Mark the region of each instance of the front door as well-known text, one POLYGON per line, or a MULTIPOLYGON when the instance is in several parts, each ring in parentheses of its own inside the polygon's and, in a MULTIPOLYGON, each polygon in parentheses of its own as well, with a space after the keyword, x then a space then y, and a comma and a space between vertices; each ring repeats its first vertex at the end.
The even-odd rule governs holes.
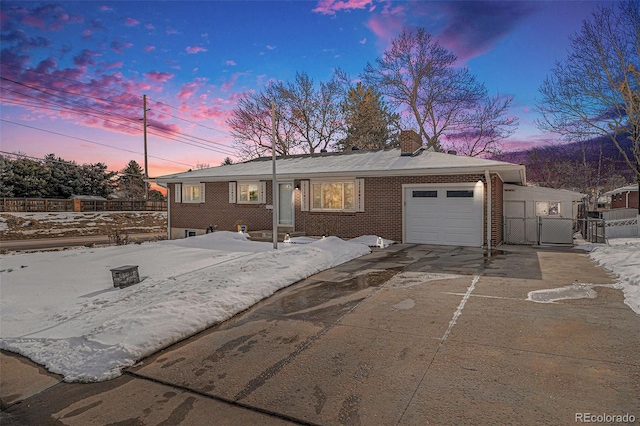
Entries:
POLYGON ((294 227, 293 201, 294 191, 293 183, 288 182, 286 183, 278 183, 279 193, 278 218, 278 226, 287 226, 294 227))

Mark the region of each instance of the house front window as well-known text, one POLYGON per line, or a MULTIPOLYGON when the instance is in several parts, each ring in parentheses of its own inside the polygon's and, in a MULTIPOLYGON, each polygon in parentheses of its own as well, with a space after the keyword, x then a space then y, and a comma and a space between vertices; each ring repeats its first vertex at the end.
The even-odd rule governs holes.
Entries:
POLYGON ((239 189, 238 194, 238 203, 260 203, 260 185, 259 181, 254 183, 239 183, 238 186, 239 189))
POLYGON ((312 206, 311 210, 316 211, 355 211, 355 188, 354 181, 329 181, 325 182, 311 182, 311 195, 312 206))
POLYGON ((182 202, 187 203, 198 203, 202 202, 203 196, 202 190, 202 186, 199 182, 198 184, 182 184, 182 202))

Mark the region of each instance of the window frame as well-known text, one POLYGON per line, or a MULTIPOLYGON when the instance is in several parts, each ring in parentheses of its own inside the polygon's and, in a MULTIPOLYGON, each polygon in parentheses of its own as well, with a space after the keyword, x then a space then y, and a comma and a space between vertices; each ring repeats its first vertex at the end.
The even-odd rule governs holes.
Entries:
POLYGON ((181 188, 181 203, 188 203, 197 204, 202 203, 204 199, 203 195, 203 185, 200 183, 182 183, 181 188), (198 194, 198 198, 194 199, 192 198, 190 199, 188 198, 194 194, 191 191, 192 188, 197 188, 198 194))
MULTIPOLYGON (((262 191, 262 181, 240 181, 235 185, 237 185, 236 196, 236 204, 261 204, 264 202, 261 195, 262 191), (242 200, 242 186, 249 186, 251 185, 255 185, 257 198, 254 200, 242 200)), ((247 194, 249 197, 250 189, 248 189, 247 194)))
POLYGON ((346 178, 348 179, 324 179, 310 180, 309 185, 309 207, 311 212, 347 212, 351 213, 357 211, 358 195, 358 191, 356 179, 346 178), (324 208, 322 207, 318 208, 314 206, 315 196, 314 189, 316 185, 321 185, 321 206, 323 203, 323 185, 342 184, 342 198, 341 202, 342 208, 337 209, 335 208, 324 208), (352 188, 352 193, 351 208, 344 208, 345 204, 345 184, 351 184, 352 188))
POLYGON ((562 210, 560 201, 535 201, 535 210, 536 216, 547 217, 561 217, 562 210), (546 204, 546 209, 542 210, 538 207, 542 205, 542 204, 546 204), (554 208, 552 208, 552 205, 555 205, 554 208), (552 214, 552 211, 556 212, 552 214))

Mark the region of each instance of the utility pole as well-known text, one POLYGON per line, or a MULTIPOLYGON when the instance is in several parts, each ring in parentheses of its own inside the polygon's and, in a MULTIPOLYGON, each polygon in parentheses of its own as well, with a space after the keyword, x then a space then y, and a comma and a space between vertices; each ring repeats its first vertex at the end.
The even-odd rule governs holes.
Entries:
POLYGON ((275 104, 272 100, 271 110, 272 132, 272 183, 273 223, 273 248, 278 249, 278 210, 279 206, 276 173, 276 137, 275 114, 275 104))
POLYGON ((145 195, 145 201, 149 200, 148 199, 148 185, 147 180, 149 177, 148 170, 147 147, 147 99, 146 95, 143 95, 143 116, 144 138, 144 173, 145 179, 144 183, 145 195))

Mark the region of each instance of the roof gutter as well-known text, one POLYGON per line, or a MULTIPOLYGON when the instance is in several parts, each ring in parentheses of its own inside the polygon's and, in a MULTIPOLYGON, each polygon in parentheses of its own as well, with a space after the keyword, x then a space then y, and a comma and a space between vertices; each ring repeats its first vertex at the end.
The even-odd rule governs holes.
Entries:
MULTIPOLYGON (((300 179, 315 179, 339 177, 342 178, 351 176, 360 178, 369 177, 381 177, 404 176, 410 175, 419 176, 442 175, 455 175, 484 174, 485 170, 489 170, 502 176, 502 173, 506 171, 516 172, 524 185, 526 181, 524 166, 503 166, 499 165, 487 169, 483 167, 450 167, 423 169, 372 170, 360 171, 361 170, 343 171, 335 171, 315 173, 304 172, 288 173, 284 172, 278 174, 279 179, 283 180, 300 179)), ((246 175, 202 176, 185 176, 167 177, 166 179, 156 178, 154 182, 159 183, 158 179, 165 183, 204 182, 218 182, 260 180, 272 180, 272 174, 262 173, 260 174, 246 175)), ((509 180, 502 179, 507 183, 509 180)))

